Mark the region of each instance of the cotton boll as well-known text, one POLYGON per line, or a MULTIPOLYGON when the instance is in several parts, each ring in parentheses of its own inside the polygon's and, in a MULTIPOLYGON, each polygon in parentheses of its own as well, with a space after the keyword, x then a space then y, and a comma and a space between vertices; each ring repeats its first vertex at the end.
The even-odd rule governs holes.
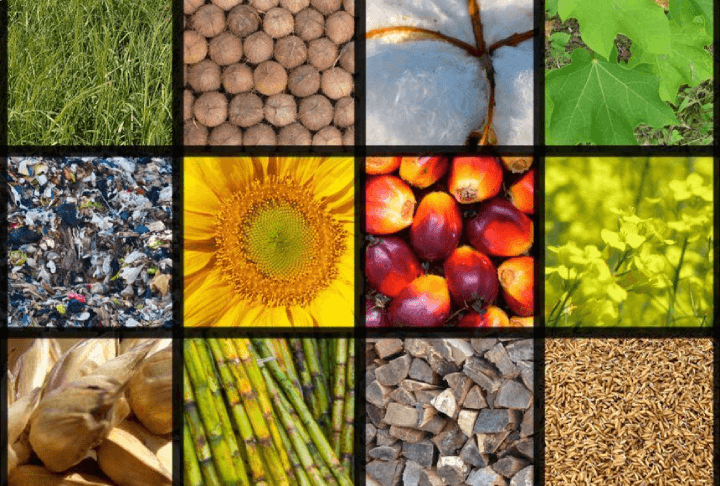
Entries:
POLYGON ((493 125, 498 141, 498 145, 533 145, 533 92, 534 88, 533 59, 533 40, 528 40, 515 47, 503 47, 494 52, 492 61, 495 72, 495 109, 493 117, 493 125))
POLYGON ((534 4, 532 0, 481 0, 481 11, 480 9, 483 27, 483 36, 488 47, 499 41, 509 37, 514 34, 532 31, 534 24, 534 4))
POLYGON ((468 55, 466 51, 442 41, 427 40, 396 43, 389 43, 384 40, 372 39, 367 41, 367 100, 366 105, 368 145, 463 145, 472 131, 482 126, 487 114, 489 91, 489 82, 477 58, 468 55))
POLYGON ((433 30, 475 46, 475 39, 468 11, 467 0, 442 0, 438 1, 418 0, 372 0, 367 2, 366 28, 368 32, 374 29, 396 26, 407 26, 418 27, 433 30))

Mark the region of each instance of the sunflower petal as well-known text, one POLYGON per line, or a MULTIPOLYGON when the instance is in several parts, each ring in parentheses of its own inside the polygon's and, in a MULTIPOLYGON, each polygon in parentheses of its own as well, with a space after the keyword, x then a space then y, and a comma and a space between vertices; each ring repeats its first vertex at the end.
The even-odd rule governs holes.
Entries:
POLYGON ((222 280, 219 271, 209 271, 205 279, 193 282, 189 285, 185 285, 185 292, 184 315, 185 326, 209 326, 215 324, 222 309, 220 303, 225 302, 227 298, 233 295, 232 289, 222 280))
POLYGON ((215 263, 215 254, 207 252, 189 251, 186 250, 183 255, 184 261, 184 275, 187 277, 192 275, 197 272, 211 268, 215 263))

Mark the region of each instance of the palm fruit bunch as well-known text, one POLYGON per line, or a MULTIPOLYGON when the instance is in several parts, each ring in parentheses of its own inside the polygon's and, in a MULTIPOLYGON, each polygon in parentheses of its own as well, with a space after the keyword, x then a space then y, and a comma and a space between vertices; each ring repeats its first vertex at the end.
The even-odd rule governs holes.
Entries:
POLYGON ((352 486, 354 430, 354 340, 349 338, 274 338, 270 339, 192 339, 184 341, 184 474, 186 486, 252 485, 331 485, 352 486))
POLYGON ((168 486, 172 484, 172 352, 169 339, 121 339, 100 338, 80 340, 52 339, 35 339, 8 367, 8 486, 110 485, 127 486, 168 486))

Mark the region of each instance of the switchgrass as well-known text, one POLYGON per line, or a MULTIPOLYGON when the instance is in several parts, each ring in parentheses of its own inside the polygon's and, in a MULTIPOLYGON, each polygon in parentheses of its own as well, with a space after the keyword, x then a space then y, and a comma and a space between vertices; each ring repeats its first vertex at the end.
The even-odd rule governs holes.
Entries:
POLYGON ((144 0, 140 2, 130 2, 107 0, 69 0, 62 2, 43 0, 11 0, 8 5, 8 144, 13 145, 163 145, 171 143, 171 64, 172 56, 170 10, 170 0, 144 0))

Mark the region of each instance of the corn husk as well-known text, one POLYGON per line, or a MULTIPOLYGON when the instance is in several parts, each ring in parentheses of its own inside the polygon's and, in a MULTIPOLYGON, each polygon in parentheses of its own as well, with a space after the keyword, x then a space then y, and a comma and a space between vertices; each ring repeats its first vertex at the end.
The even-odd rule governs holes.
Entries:
POLYGON ((30 444, 27 429, 20 436, 13 444, 8 446, 8 472, 10 472, 17 467, 28 462, 30 460, 32 449, 30 444))
POLYGON ((56 339, 35 339, 25 352, 19 356, 14 365, 13 373, 15 377, 14 390, 16 399, 22 397, 38 387, 42 387, 46 377, 52 368, 59 359, 62 354, 58 343, 56 339))
POLYGON ((107 361, 101 364, 90 373, 92 375, 99 375, 111 378, 123 384, 128 382, 146 356, 148 352, 153 345, 155 340, 146 340, 146 342, 136 347, 129 351, 107 361))
POLYGON ((25 429, 40 400, 41 387, 37 387, 29 393, 12 403, 8 408, 8 443, 13 444, 19 437, 25 429))
POLYGON ((8 486, 114 486, 112 483, 102 478, 88 474, 79 472, 72 472, 64 474, 54 474, 42 466, 28 465, 18 467, 10 473, 8 480, 8 486))
MULTIPOLYGON (((120 341, 119 346, 119 354, 123 354, 148 341, 148 338, 125 338, 120 341)), ((148 357, 172 345, 172 339, 153 339, 154 343, 151 347, 147 354, 148 357)))
POLYGON ((112 427, 124 419, 127 414, 127 404, 123 405, 124 400, 120 400, 126 389, 126 384, 102 375, 89 375, 67 384, 44 397, 30 419, 30 442, 34 451, 51 472, 62 472, 81 461, 85 456, 105 438, 112 427))
POLYGON ((16 397, 15 388, 16 377, 9 368, 6 373, 7 377, 7 402, 8 406, 14 403, 16 397))
POLYGON ((44 392, 46 394, 76 380, 92 373, 102 364, 116 357, 117 349, 116 339, 89 339, 78 343, 71 347, 54 365, 47 377, 44 392))
POLYGON ((130 380, 128 395, 130 406, 138 419, 149 431, 155 434, 167 434, 172 432, 173 423, 172 418, 172 350, 167 348, 146 359, 134 374, 130 380))
POLYGON ((117 425, 117 427, 133 435, 145 445, 152 453, 156 455, 167 471, 172 471, 172 439, 170 434, 160 435, 152 433, 139 423, 133 420, 128 419, 117 425))
POLYGON ((97 449, 98 463, 103 472, 119 486, 172 486, 172 476, 163 466, 155 455, 134 435, 116 426, 97 449))

